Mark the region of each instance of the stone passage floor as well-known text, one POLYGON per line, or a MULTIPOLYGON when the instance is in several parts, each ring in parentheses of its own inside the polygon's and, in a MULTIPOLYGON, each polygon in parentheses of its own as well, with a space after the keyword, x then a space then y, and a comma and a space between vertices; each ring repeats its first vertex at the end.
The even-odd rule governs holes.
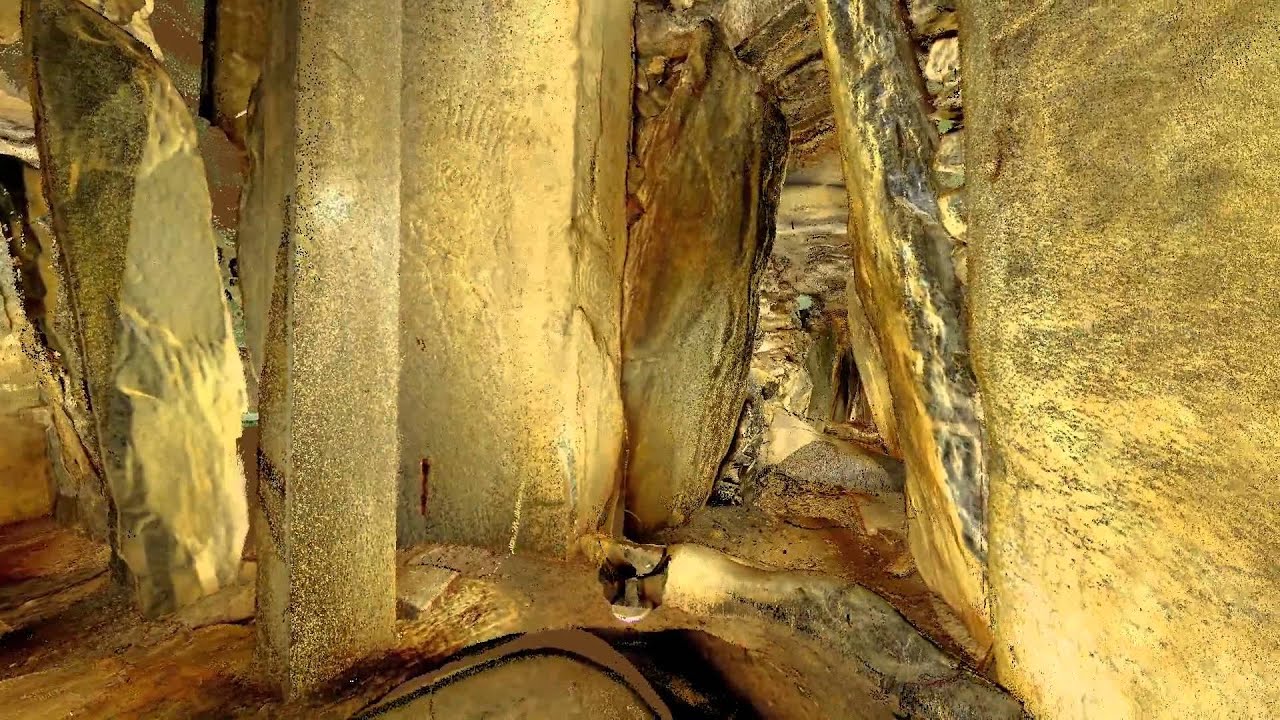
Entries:
MULTIPOLYGON (((919 658, 895 655, 898 646, 864 648, 861 625, 851 624, 839 637, 850 639, 853 654, 823 655, 820 667, 792 664, 809 657, 812 639, 791 632, 791 620, 757 627, 773 632, 762 643, 733 632, 756 619, 736 615, 731 607, 703 608, 672 600, 634 627, 614 617, 602 593, 597 567, 587 562, 570 563, 455 546, 420 546, 401 552, 399 587, 402 617, 395 646, 379 660, 355 668, 308 704, 281 705, 257 679, 262 675, 254 666, 253 563, 247 560, 241 583, 161 621, 147 621, 135 610, 132 597, 111 582, 108 549, 46 519, 0 527, 0 720, 39 718, 357 718, 411 680, 455 660, 465 650, 522 634, 579 626, 605 638, 637 666, 678 718, 751 718, 755 714, 735 696, 743 690, 727 680, 736 667, 756 690, 750 700, 758 707, 795 707, 809 696, 847 699, 865 691, 867 709, 893 700, 857 684, 865 679, 853 658, 869 652, 893 655, 895 667, 914 667, 919 658), (747 643, 747 648, 711 637, 719 632, 747 643)), ((922 584, 906 553, 899 494, 834 493, 817 507, 785 485, 764 488, 749 506, 707 509, 665 542, 697 542, 728 551, 755 567, 807 572, 777 582, 815 582, 815 592, 838 591, 842 583, 862 584, 880 595, 937 644, 964 659, 967 644, 958 623, 922 584)), ((590 690, 592 672, 583 671, 581 691, 601 702, 612 694, 590 690)), ((488 697, 500 708, 519 709, 523 700, 488 697)), ((461 696, 451 690, 437 697, 442 711, 461 696)), ((970 712, 955 717, 1004 717, 970 712)), ((540 663, 506 671, 518 675, 540 663)), ((911 630, 901 640, 920 640, 911 630)))

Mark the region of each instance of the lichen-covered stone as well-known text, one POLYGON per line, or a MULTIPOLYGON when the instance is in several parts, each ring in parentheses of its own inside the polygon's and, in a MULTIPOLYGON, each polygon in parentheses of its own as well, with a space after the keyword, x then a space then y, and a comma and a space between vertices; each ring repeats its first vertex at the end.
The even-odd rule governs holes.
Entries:
POLYGON ((997 0, 961 3, 964 11, 973 348, 991 444, 990 560, 999 677, 1041 718, 1264 718, 1280 709, 1280 482, 1280 345, 1274 341, 1280 309, 1280 214, 1280 135, 1273 129, 1280 110, 1276 5, 1266 0, 1178 4, 1147 0, 1105 5, 1074 0, 1038 6, 997 0))
POLYGON ((191 118, 167 76, 147 50, 101 16, 70 0, 27 0, 27 47, 33 58, 38 139, 55 232, 69 270, 69 294, 76 311, 86 361, 90 401, 118 517, 113 546, 128 568, 142 608, 148 615, 171 611, 235 580, 247 523, 243 476, 238 465, 236 448, 245 389, 216 264, 208 193, 191 118))
POLYGON ((786 120, 765 92, 760 79, 737 60, 714 25, 705 24, 686 34, 650 41, 638 48, 641 58, 659 55, 669 59, 661 88, 666 106, 656 115, 638 122, 634 141, 633 198, 639 216, 630 227, 625 278, 622 336, 623 401, 627 422, 626 502, 629 521, 639 533, 681 522, 706 502, 739 420, 755 331, 759 280, 770 250, 787 148, 786 120))
POLYGON ((618 509, 623 427, 619 385, 622 268, 626 244, 625 190, 632 76, 631 3, 614 0, 553 0, 495 5, 487 0, 416 0, 405 5, 404 56, 411 59, 404 85, 403 252, 401 271, 404 370, 401 383, 402 483, 400 541, 430 540, 563 555, 571 551, 577 536, 600 529, 618 509))
POLYGON ((922 575, 962 616, 974 637, 989 637, 985 590, 987 488, 979 399, 969 362, 962 300, 951 255, 953 241, 941 223, 931 165, 936 139, 925 112, 918 69, 894 0, 819 0, 816 4, 850 196, 856 289, 884 360, 907 471, 907 494, 911 510, 911 546, 922 575))

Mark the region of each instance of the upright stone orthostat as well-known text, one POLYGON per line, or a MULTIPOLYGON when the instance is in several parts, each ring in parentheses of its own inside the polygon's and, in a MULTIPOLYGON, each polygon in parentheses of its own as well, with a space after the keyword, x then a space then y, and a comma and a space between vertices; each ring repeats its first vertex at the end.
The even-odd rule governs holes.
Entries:
POLYGON ((244 482, 235 447, 245 400, 243 378, 217 269, 208 192, 192 121, 170 80, 146 48, 102 16, 71 0, 28 0, 24 7, 28 48, 33 58, 33 93, 40 153, 55 232, 68 269, 68 296, 76 316, 103 462, 118 514, 113 547, 127 568, 144 613, 157 614, 174 609, 236 580, 247 523, 244 482))
POLYGON ((622 338, 624 406, 627 424, 626 501, 628 525, 640 534, 680 523, 707 501, 741 414, 756 325, 759 280, 769 254, 787 152, 788 134, 785 120, 757 75, 738 61, 716 26, 707 21, 687 30, 638 32, 647 41, 638 46, 640 98, 631 177, 633 205, 638 216, 630 228, 625 276, 622 338))
POLYGON ((907 473, 911 547, 922 576, 960 613, 980 646, 990 644, 985 601, 986 525, 986 477, 977 387, 969 364, 961 297, 951 256, 952 241, 941 222, 930 168, 936 134, 926 115, 918 68, 895 0, 817 0, 816 5, 850 199, 856 292, 877 339, 889 381, 907 473))
POLYGON ((245 147, 249 121, 248 108, 251 94, 259 79, 266 45, 271 33, 265 18, 267 0, 217 0, 215 7, 211 57, 207 58, 208 107, 201 111, 223 130, 237 147, 245 147))
POLYGON ((276 0, 269 7, 270 46, 253 130, 255 147, 273 150, 254 154, 252 200, 246 202, 245 240, 260 251, 241 256, 244 263, 275 262, 260 389, 259 524, 258 651, 272 680, 290 697, 311 692, 359 658, 388 646, 395 637, 395 506, 398 459, 397 425, 400 174, 400 2, 391 0, 373 2, 276 0))
MULTIPOLYGON (((22 181, 0 193, 0 214, 8 216, 5 223, 11 233, 9 254, 14 270, 12 286, 4 287, 6 298, 21 317, 15 322, 23 351, 36 373, 41 399, 49 414, 46 443, 55 483, 56 499, 52 514, 59 522, 109 544, 110 495, 102 469, 95 423, 90 412, 84 373, 83 349, 77 338, 76 319, 65 291, 65 265, 53 240, 48 208, 43 196, 40 170, 26 165, 21 171, 22 181)), ((17 163, 12 159, 0 159, 0 163, 17 163)), ((31 147, 35 151, 34 122, 31 147)))
POLYGON ((1280 309, 1280 214, 1280 136, 1274 129, 1280 106, 1276 4, 1262 0, 1170 4, 1156 0, 1103 4, 1075 0, 1031 7, 1019 1, 962 2, 970 235, 974 358, 984 395, 991 446, 991 568, 998 676, 1043 718, 1273 718, 1280 702, 1280 497, 1280 345, 1274 341, 1280 309))
POLYGON ((609 524, 618 502, 623 429, 619 384, 621 291, 626 234, 625 191, 632 76, 631 3, 623 0, 529 0, 522 2, 409 0, 404 15, 404 83, 402 318, 401 432, 403 436, 400 541, 433 540, 564 555, 578 536, 609 524))

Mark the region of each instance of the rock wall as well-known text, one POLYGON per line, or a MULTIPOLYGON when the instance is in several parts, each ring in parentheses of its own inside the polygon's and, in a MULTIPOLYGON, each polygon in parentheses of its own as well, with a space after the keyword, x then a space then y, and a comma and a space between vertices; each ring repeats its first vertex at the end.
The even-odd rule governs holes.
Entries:
POLYGON ((952 255, 955 242, 942 223, 932 166, 937 140, 915 56, 898 5, 890 0, 819 0, 815 4, 831 88, 851 210, 851 234, 854 238, 854 286, 882 355, 906 465, 911 547, 922 576, 959 612, 979 645, 990 644, 985 580, 987 484, 980 402, 969 359, 964 301, 952 255))
MULTIPOLYGON (((641 534, 684 521, 707 501, 741 416, 756 325, 759 283, 772 245, 776 209, 787 152, 787 127, 783 116, 758 75, 737 60, 718 27, 709 22, 675 32, 639 31, 636 124, 629 201, 635 218, 630 228, 625 276, 622 339, 622 397, 627 422, 626 503, 630 527, 641 534)), ((643 11, 640 22, 658 22, 664 13, 643 11)))
POLYGON ((260 442, 254 528, 258 553, 256 652, 268 679, 290 699, 315 692, 357 660, 387 648, 395 638, 395 514, 399 447, 396 423, 400 353, 398 348, 400 229, 400 1, 313 2, 287 0, 269 5, 267 25, 277 30, 269 40, 259 96, 271 101, 256 105, 249 138, 254 161, 242 229, 245 267, 270 278, 270 306, 261 347, 260 442), (384 50, 350 55, 336 49, 344 43, 384 50))
MULTIPOLYGON (((52 515, 56 494, 56 488, 47 451, 46 437, 49 412, 42 407, 35 371, 30 361, 24 354, 19 335, 20 318, 13 274, 6 265, 0 268, 8 277, 0 277, 0 525, 52 515)), ((0 261, 7 261, 10 255, 6 246, 0 246, 0 261)))
POLYGON ((1149 0, 1111 5, 1071 1, 1040 6, 999 0, 963 3, 964 62, 974 351, 992 447, 990 564, 1000 676, 1039 718, 1272 717, 1280 703, 1280 570, 1274 561, 1280 548, 1280 443, 1280 346, 1271 341, 1280 309, 1280 254, 1276 251, 1280 140, 1273 128, 1280 109, 1275 5, 1264 0, 1173 4, 1149 0))
POLYGON ((246 527, 245 490, 235 451, 244 404, 243 378, 218 271, 208 190, 193 123, 179 93, 147 49, 101 16, 69 0, 30 0, 24 7, 28 50, 32 58, 37 134, 54 230, 69 272, 66 293, 78 319, 76 343, 83 349, 89 401, 118 516, 113 546, 127 567, 144 613, 171 611, 236 579, 246 527))
POLYGON ((631 3, 603 0, 511 2, 416 0, 405 7, 403 201, 401 434, 403 439, 400 542, 426 539, 565 554, 576 535, 597 530, 617 507, 623 434, 619 379, 622 270, 626 241, 625 180, 631 111, 631 3))
MULTIPOLYGON (((15 172, 12 165, 4 165, 3 181, 23 217, 14 227, 14 257, 19 269, 16 289, 33 332, 22 342, 33 361, 50 421, 48 438, 57 488, 56 516, 59 520, 105 540, 110 511, 102 474, 97 435, 89 408, 82 351, 74 340, 76 321, 69 297, 59 289, 67 285, 61 254, 53 235, 43 196, 29 88, 32 61, 22 41, 20 0, 11 0, 0 5, 0 153, 21 160, 27 167, 15 172)), ((201 71, 205 14, 203 0, 164 0, 154 3, 84 0, 84 4, 115 23, 148 47, 147 51, 160 60, 186 105, 194 112, 201 99, 201 71)), ((239 291, 236 286, 234 240, 241 171, 239 157, 224 135, 197 118, 196 128, 209 182, 215 227, 220 241, 218 249, 234 324, 238 330, 239 291)))

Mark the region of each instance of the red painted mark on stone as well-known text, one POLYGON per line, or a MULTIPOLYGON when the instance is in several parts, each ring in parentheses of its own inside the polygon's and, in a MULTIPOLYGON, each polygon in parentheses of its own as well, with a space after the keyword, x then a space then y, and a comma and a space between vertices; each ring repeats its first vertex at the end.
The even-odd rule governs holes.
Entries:
POLYGON ((427 514, 428 492, 428 481, 431 464, 429 458, 423 458, 420 463, 421 481, 420 509, 420 513, 424 518, 427 514))

